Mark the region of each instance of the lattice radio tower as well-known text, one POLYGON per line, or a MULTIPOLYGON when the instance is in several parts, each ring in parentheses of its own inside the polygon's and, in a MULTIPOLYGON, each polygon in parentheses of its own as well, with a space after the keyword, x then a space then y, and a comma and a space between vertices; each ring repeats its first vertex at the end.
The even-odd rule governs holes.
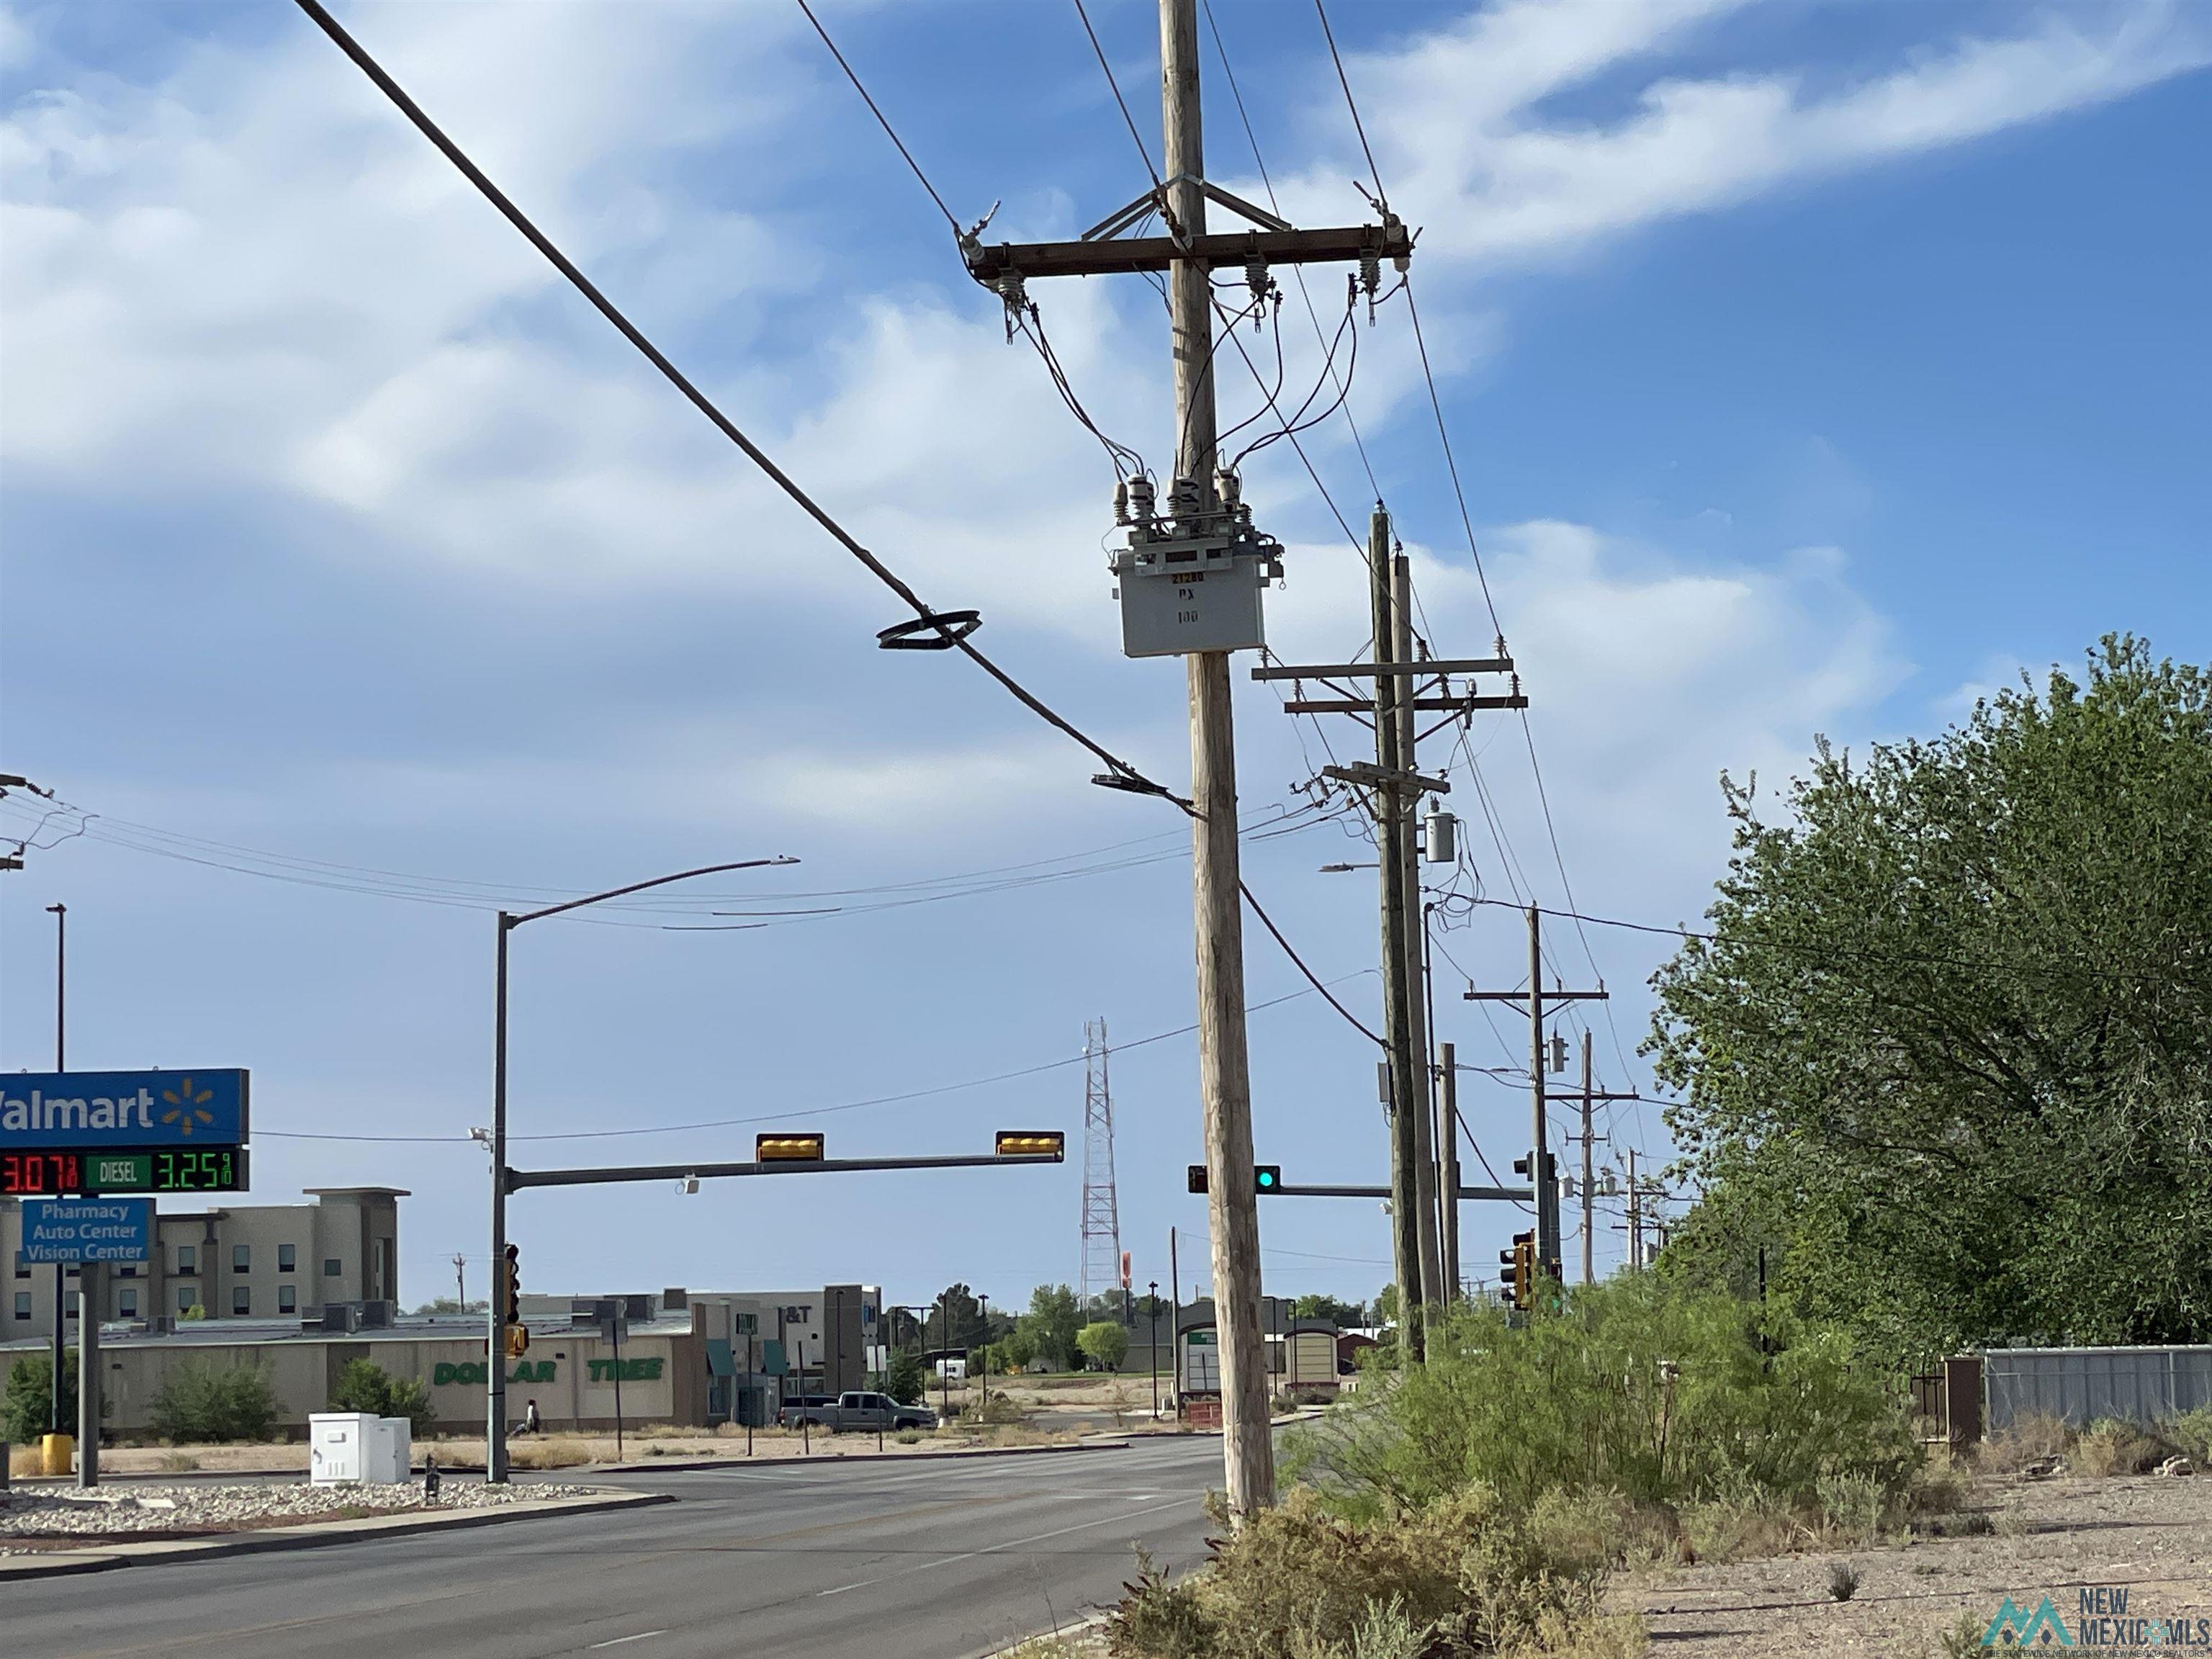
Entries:
POLYGON ((1114 1152, 1113 1115, 1109 1078, 1109 1048, 1103 1018, 1085 1023, 1085 1119, 1084 1182, 1082 1198, 1080 1292, 1087 1306, 1090 1298, 1121 1286, 1121 1255, 1114 1152))

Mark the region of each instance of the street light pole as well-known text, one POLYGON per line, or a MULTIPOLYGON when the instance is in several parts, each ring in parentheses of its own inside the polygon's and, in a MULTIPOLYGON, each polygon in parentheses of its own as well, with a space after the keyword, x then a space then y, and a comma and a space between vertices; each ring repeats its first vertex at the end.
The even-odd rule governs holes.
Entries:
MULTIPOLYGON (((65 1349, 65 1268, 58 1261, 52 1267, 53 1293, 50 1432, 58 1435, 64 1432, 63 1405, 65 1349)), ((66 904, 58 902, 46 908, 57 917, 55 1064, 57 1072, 66 1072, 65 1018, 65 968, 66 904)))
POLYGON ((491 1173, 490 1228, 492 1287, 487 1307, 487 1443, 485 1479, 488 1484, 505 1484, 509 1475, 505 1416, 505 1279, 507 1181, 507 1144, 508 935, 520 926, 614 898, 704 875, 799 862, 795 858, 780 856, 702 866, 648 879, 526 913, 498 912, 496 919, 494 1114, 490 1133, 491 1173))

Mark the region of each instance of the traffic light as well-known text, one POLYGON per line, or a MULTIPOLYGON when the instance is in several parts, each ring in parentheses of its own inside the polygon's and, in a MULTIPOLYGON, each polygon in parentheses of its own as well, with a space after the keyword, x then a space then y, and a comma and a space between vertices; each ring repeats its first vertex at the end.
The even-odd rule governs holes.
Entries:
POLYGON ((519 1247, 512 1242, 505 1245, 504 1258, 499 1267, 499 1292, 501 1323, 511 1326, 520 1324, 520 1310, 519 1247))
POLYGON ((996 1133, 994 1151, 997 1156, 1042 1155, 1062 1160, 1065 1156, 1065 1136, 1061 1132, 1002 1130, 996 1133))
MULTIPOLYGON (((1263 1194, 1279 1192, 1283 1185, 1280 1165, 1255 1165, 1254 1191, 1263 1194)), ((1203 1194, 1209 1192, 1210 1185, 1207 1165, 1200 1164, 1187 1166, 1187 1189, 1190 1194, 1203 1194)))
POLYGON ((1503 1277, 1504 1298, 1509 1306, 1525 1310, 1533 1305, 1535 1288, 1535 1246, 1534 1231, 1515 1234, 1511 1249, 1499 1252, 1500 1264, 1509 1270, 1503 1277))
POLYGON ((825 1136, 818 1133, 758 1133, 756 1139, 756 1161, 762 1163, 778 1161, 820 1162, 825 1156, 825 1136))

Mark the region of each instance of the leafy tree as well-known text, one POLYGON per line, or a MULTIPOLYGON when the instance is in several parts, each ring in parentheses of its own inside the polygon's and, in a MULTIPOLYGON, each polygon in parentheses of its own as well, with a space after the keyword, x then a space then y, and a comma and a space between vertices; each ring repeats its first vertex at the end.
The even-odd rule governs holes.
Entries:
POLYGON ((911 1350, 899 1350, 893 1353, 884 1390, 900 1404, 918 1404, 923 1398, 927 1385, 927 1376, 921 1357, 911 1350))
POLYGON ((988 1330, 979 1300, 965 1283, 956 1283, 942 1292, 933 1306, 927 1323, 928 1346, 958 1350, 975 1346, 988 1340, 988 1330))
POLYGON ((1033 1291, 1029 1310, 1020 1322, 1033 1342, 1036 1354, 1055 1370, 1072 1367, 1083 1319, 1075 1291, 1064 1284, 1037 1285, 1033 1291))
POLYGON ((331 1396, 331 1410, 366 1413, 380 1417, 407 1417, 413 1437, 425 1437, 434 1425, 434 1416, 425 1386, 417 1379, 396 1379, 365 1356, 350 1361, 342 1371, 331 1396))
MULTIPOLYGON (((52 1431, 51 1425, 52 1364, 50 1354, 41 1352, 24 1355, 9 1370, 3 1395, 0 1393, 0 1425, 5 1425, 1 1437, 15 1445, 30 1443, 52 1431)), ((78 1356, 74 1347, 64 1349, 60 1433, 74 1434, 76 1427, 78 1356)))
POLYGON ((1116 1368, 1127 1354, 1128 1345, 1128 1334, 1125 1325, 1111 1321, 1097 1321, 1085 1326, 1077 1335, 1077 1346, 1081 1353, 1100 1370, 1110 1371, 1116 1368))
POLYGON ((1750 788, 1724 784, 1735 846, 1704 939, 1691 940, 1658 975, 1653 1048, 1659 1078, 1687 1095, 1667 1118, 1704 1196, 1671 1241, 1662 1272, 1747 1287, 1765 1246, 1771 1287, 1816 1315, 1850 1320, 1893 1358, 1921 1360, 1970 1343, 2018 1339, 2106 1344, 2212 1341, 2212 675, 2153 658, 2138 640, 2107 637, 2079 683, 2063 672, 1996 696, 1933 741, 1876 746, 1859 763, 1825 744, 1770 819, 1750 788))
POLYGON ((1342 1328, 1361 1327, 1366 1323, 1366 1310, 1363 1304, 1341 1301, 1331 1296, 1315 1294, 1299 1297, 1292 1305, 1296 1318, 1328 1320, 1342 1328))

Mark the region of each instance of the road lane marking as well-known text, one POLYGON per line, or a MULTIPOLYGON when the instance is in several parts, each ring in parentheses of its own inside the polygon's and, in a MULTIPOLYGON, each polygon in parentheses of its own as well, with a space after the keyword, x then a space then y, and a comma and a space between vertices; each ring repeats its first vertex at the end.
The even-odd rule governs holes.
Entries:
POLYGON ((666 1633, 665 1629, 637 1633, 590 1644, 586 1650, 595 1650, 623 1644, 666 1633))

